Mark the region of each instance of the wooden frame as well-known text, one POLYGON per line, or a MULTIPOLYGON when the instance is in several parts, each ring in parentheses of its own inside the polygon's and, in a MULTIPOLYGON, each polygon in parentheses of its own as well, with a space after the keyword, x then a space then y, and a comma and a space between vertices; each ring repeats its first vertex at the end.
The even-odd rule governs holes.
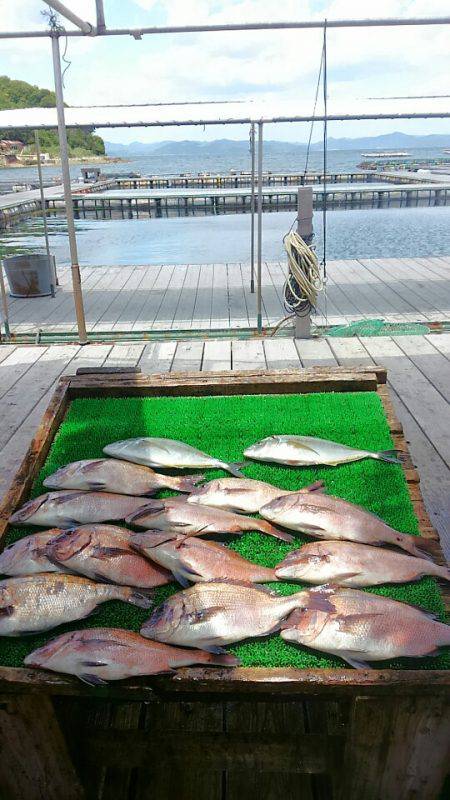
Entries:
MULTIPOLYGON (((81 704, 99 696, 116 709, 127 708, 126 724, 114 729, 113 747, 110 730, 98 730, 84 736, 86 759, 100 759, 104 769, 112 769, 126 746, 130 766, 143 767, 153 758, 162 767, 190 764, 196 777, 186 797, 201 797, 199 770, 217 773, 221 771, 262 772, 294 774, 299 779, 285 790, 288 799, 296 793, 305 775, 329 775, 335 798, 345 797, 351 800, 400 800, 416 796, 424 800, 435 800, 445 774, 445 749, 450 725, 448 703, 450 673, 436 670, 366 670, 338 669, 316 670, 238 668, 230 670, 185 668, 172 677, 162 676, 113 684, 101 690, 89 688, 75 679, 37 670, 0 667, 0 689, 5 703, 0 704, 0 724, 7 733, 13 719, 15 736, 6 736, 18 745, 0 755, 0 795, 3 779, 15 757, 20 758, 22 720, 36 719, 35 742, 37 764, 58 757, 58 766, 46 790, 49 800, 61 796, 62 782, 71 783, 65 797, 83 798, 84 788, 73 765, 53 709, 55 703, 81 704), (161 731, 155 744, 139 725, 137 710, 143 702, 159 714, 163 708, 180 708, 193 701, 197 716, 221 702, 227 707, 231 700, 259 715, 262 707, 283 708, 283 720, 298 706, 316 708, 319 700, 327 720, 326 733, 310 733, 294 740, 278 736, 279 721, 267 730, 266 715, 263 730, 242 733, 242 719, 236 731, 215 730, 213 746, 210 734, 161 731), (328 723, 333 702, 347 709, 346 735, 328 723), (38 740, 42 735, 42 714, 54 744, 43 753, 38 740)), ((293 370, 145 375, 133 372, 84 374, 61 378, 36 435, 0 509, 0 540, 5 534, 11 513, 25 501, 72 399, 82 397, 289 393, 328 391, 376 391, 382 402, 395 447, 403 452, 405 477, 422 535, 435 542, 435 557, 442 561, 438 537, 428 517, 419 489, 419 476, 412 463, 400 425, 393 410, 386 384, 386 371, 380 367, 293 370)), ((38 798, 28 774, 12 798, 38 798)))

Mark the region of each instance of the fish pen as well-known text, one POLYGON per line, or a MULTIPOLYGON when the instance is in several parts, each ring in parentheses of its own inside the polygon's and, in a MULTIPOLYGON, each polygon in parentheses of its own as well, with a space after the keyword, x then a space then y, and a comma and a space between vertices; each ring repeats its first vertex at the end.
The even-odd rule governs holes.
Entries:
MULTIPOLYGON (((294 646, 275 635, 231 647, 242 663, 237 668, 183 667, 174 674, 127 680, 93 687, 65 675, 23 667, 23 658, 36 644, 36 637, 0 641, 0 782, 6 800, 140 800, 178 797, 182 800, 231 800, 255 797, 318 800, 438 800, 448 767, 449 695, 450 678, 448 653, 421 659, 401 659, 377 669, 350 669, 339 659, 294 646)), ((160 435, 183 439, 234 462, 256 438, 282 428, 339 438, 375 449, 393 447, 402 454, 402 466, 371 460, 316 470, 252 464, 248 474, 283 479, 290 490, 321 477, 330 491, 375 509, 399 529, 422 534, 437 562, 444 563, 437 535, 424 508, 417 471, 412 463, 402 429, 394 413, 383 367, 373 367, 153 375, 118 369, 92 371, 61 378, 36 435, 0 509, 0 534, 4 545, 17 536, 8 519, 29 497, 40 493, 43 478, 72 458, 97 458, 106 442, 135 435, 160 435)), ((444 617, 443 595, 432 577, 379 591, 419 605, 444 617)), ((267 565, 284 542, 251 532, 231 546, 267 565)), ((109 602, 94 619, 75 626, 116 625, 135 629, 146 615, 133 608, 120 612, 109 602)), ((54 637, 52 633, 39 637, 40 643, 54 637)))

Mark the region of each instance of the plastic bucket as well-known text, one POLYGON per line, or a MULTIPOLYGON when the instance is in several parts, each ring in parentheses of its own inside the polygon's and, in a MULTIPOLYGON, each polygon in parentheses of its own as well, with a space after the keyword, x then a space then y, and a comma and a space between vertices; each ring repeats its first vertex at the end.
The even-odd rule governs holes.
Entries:
POLYGON ((54 296, 55 290, 55 281, 56 269, 55 258, 52 254, 50 258, 45 254, 29 254, 8 257, 2 260, 9 285, 11 296, 19 298, 54 296))

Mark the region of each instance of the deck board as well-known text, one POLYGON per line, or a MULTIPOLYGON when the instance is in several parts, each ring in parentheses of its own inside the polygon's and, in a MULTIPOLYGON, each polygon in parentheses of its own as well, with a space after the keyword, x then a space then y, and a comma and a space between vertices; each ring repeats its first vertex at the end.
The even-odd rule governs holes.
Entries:
MULTIPOLYGON (((85 310, 88 330, 99 331, 122 330, 127 331, 213 329, 255 327, 257 295, 250 292, 250 265, 246 263, 213 264, 155 265, 81 267, 85 310)), ((312 318, 318 324, 344 324, 363 319, 382 318, 390 322, 430 322, 448 320, 450 316, 450 258, 441 258, 333 260, 327 264, 327 293, 319 293, 317 313, 312 318)), ((61 283, 55 298, 15 299, 10 305, 10 326, 12 331, 23 332, 76 330, 76 323, 69 268, 64 267, 60 269, 61 283)), ((280 261, 262 263, 262 301, 263 323, 273 326, 286 315, 283 299, 286 264, 280 261)))

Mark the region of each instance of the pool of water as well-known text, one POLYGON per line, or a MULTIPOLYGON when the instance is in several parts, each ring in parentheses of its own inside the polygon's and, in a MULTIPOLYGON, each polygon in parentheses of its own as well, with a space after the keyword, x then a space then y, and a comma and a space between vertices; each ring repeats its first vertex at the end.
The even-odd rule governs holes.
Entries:
MULTIPOLYGON (((248 261, 250 249, 250 217, 243 214, 213 217, 121 219, 105 220, 85 219, 76 221, 80 264, 90 266, 110 265, 202 263, 248 261)), ((344 210, 329 211, 327 217, 327 259, 437 256, 450 254, 450 207, 344 210)), ((0 235, 0 256, 22 252, 36 252, 44 249, 42 221, 36 218, 30 219, 0 235)), ((264 213, 263 226, 263 257, 267 260, 276 260, 284 257, 282 239, 296 217, 292 212, 264 213)), ((51 217, 49 221, 51 248, 59 265, 69 264, 69 252, 64 217, 51 217)), ((323 245, 321 212, 314 216, 317 252, 322 255, 323 245)))

